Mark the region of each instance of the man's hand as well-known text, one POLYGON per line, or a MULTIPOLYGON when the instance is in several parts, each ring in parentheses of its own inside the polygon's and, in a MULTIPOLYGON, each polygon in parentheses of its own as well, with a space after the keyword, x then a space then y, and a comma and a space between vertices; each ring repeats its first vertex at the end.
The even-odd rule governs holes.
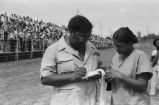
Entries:
POLYGON ((86 74, 87 73, 86 68, 77 66, 78 65, 74 64, 75 66, 75 70, 73 74, 73 80, 78 81, 82 80, 83 76, 84 78, 86 74))
POLYGON ((89 77, 88 80, 97 80, 101 78, 101 73, 98 75, 94 75, 93 77, 89 77))

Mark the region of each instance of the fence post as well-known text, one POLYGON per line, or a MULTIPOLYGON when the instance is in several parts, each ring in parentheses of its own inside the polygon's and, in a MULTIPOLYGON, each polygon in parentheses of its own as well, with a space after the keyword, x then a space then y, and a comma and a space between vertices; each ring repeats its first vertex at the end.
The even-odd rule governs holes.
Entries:
POLYGON ((1 45, 2 47, 1 42, 1 38, 0 41, 0 53, 1 51, 1 45))
POLYGON ((19 44, 19 40, 16 38, 16 47, 15 58, 16 56, 15 60, 16 60, 20 59, 18 57, 19 53, 18 55, 19 44))
POLYGON ((45 36, 43 39, 43 55, 45 51, 45 36))
POLYGON ((32 60, 33 54, 33 39, 31 37, 31 48, 30 57, 32 60))

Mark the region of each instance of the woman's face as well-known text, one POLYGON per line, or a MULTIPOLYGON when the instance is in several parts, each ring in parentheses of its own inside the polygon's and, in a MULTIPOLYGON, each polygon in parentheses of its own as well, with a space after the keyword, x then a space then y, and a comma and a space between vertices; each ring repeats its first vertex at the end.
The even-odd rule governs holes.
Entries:
POLYGON ((120 55, 125 55, 130 53, 130 50, 131 52, 133 47, 132 46, 132 44, 127 43, 129 44, 121 42, 114 39, 113 42, 115 49, 120 55))
POLYGON ((159 40, 157 40, 156 43, 156 48, 159 48, 159 40))

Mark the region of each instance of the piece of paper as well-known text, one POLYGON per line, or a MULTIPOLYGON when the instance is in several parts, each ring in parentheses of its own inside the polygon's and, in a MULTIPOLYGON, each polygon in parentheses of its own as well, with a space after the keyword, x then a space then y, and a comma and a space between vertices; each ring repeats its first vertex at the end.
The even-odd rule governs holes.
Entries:
POLYGON ((88 72, 84 78, 87 79, 91 77, 94 77, 101 74, 100 72, 101 71, 97 69, 97 70, 89 72, 88 72))

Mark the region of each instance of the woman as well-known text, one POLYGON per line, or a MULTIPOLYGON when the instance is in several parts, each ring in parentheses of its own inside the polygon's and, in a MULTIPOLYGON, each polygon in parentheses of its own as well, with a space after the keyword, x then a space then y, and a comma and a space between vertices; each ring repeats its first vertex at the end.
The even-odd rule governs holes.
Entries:
POLYGON ((151 67, 147 54, 142 51, 133 47, 133 44, 137 43, 138 41, 136 37, 131 30, 127 27, 122 27, 115 32, 113 36, 113 41, 115 48, 115 50, 118 52, 113 56, 112 63, 112 67, 110 70, 110 72, 106 72, 105 78, 107 82, 111 82, 112 95, 111 96, 111 105, 150 105, 150 98, 147 92, 148 81, 151 77, 152 75, 151 71, 151 67))
POLYGON ((158 85, 159 73, 158 74, 159 70, 159 58, 158 60, 159 56, 159 39, 156 39, 153 41, 153 45, 157 48, 156 49, 152 51, 151 58, 152 65, 153 69, 153 77, 151 78, 151 82, 150 95, 156 95, 156 90, 158 89, 158 85))

